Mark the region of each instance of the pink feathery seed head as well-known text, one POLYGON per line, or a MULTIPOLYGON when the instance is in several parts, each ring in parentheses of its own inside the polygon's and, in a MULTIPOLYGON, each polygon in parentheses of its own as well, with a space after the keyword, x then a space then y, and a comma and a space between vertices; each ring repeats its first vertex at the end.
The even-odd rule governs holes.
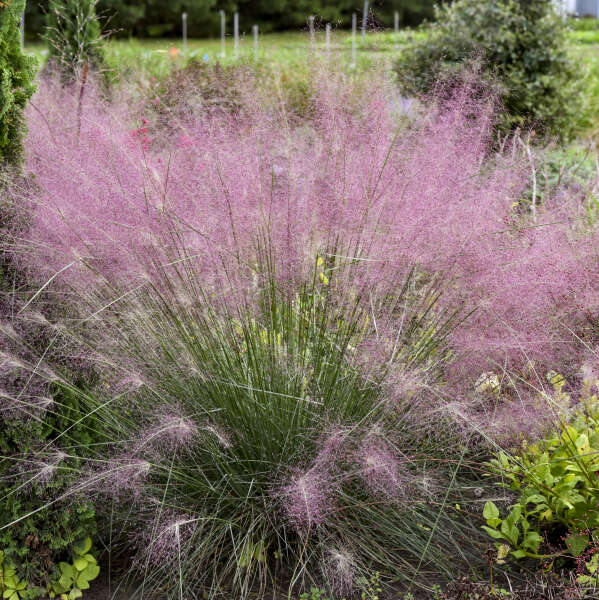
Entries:
POLYGON ((222 448, 227 449, 231 448, 233 444, 230 432, 229 432, 219 425, 208 422, 199 427, 199 430, 207 433, 217 441, 217 442, 222 448))
POLYGON ((53 478, 60 465, 68 456, 62 451, 57 451, 54 453, 49 455, 42 460, 36 461, 39 470, 35 478, 35 483, 39 483, 43 486, 47 485, 53 478))
POLYGON ((347 549, 336 548, 330 550, 325 563, 326 576, 335 592, 341 597, 350 596, 355 584, 356 569, 355 560, 351 553, 347 549))
POLYGON ((114 497, 121 498, 126 497, 139 498, 143 490, 144 485, 150 473, 152 465, 147 461, 133 457, 123 457, 114 461, 105 471, 107 477, 105 483, 107 492, 114 497))
POLYGON ((153 422, 150 426, 143 430, 140 436, 136 448, 136 452, 143 452, 148 450, 160 452, 186 449, 193 445, 198 437, 198 427, 194 422, 180 411, 173 408, 169 408, 158 412, 154 417, 153 422))
POLYGON ((360 477, 370 491, 375 494, 382 494, 389 497, 396 498, 404 494, 407 480, 407 472, 403 472, 402 462, 389 444, 377 436, 368 436, 362 443, 355 453, 353 458, 358 467, 360 477))
POLYGON ((325 433, 321 437, 317 444, 318 451, 314 461, 314 465, 327 470, 330 472, 335 468, 347 444, 348 437, 351 430, 343 427, 335 426, 325 433))
POLYGON ((135 563, 141 568, 154 567, 160 567, 177 561, 180 554, 185 555, 187 545, 192 538, 197 528, 197 520, 187 514, 176 514, 171 511, 166 511, 158 523, 154 517, 157 513, 152 513, 141 533, 134 540, 139 550, 135 563))
POLYGON ((313 467, 307 471, 294 475, 289 482, 278 491, 278 495, 282 504, 283 511, 286 517, 298 530, 303 531, 309 530, 324 523, 329 515, 333 512, 334 508, 332 497, 332 483, 329 473, 325 470, 317 467, 313 467))
MULTIPOLYGON (((152 115, 152 141, 147 140, 149 123, 132 140, 129 125, 149 116, 117 96, 111 104, 91 85, 87 91, 79 139, 76 135, 77 90, 63 90, 58 82, 41 81, 34 103, 28 110, 27 167, 36 177, 36 187, 26 195, 32 218, 28 252, 15 252, 15 259, 43 282, 61 271, 52 284, 77 290, 98 287, 98 272, 112 284, 128 286, 143 271, 152 283, 160 282, 163 270, 155 268, 182 256, 193 256, 193 272, 204 288, 235 306, 255 295, 254 276, 245 265, 256 262, 256 236, 266 230, 280 283, 291 288, 313 271, 315 253, 333 239, 354 250, 360 264, 347 269, 342 286, 332 276, 329 289, 342 296, 367 290, 379 298, 394 298, 404 276, 415 268, 419 276, 410 288, 410 298, 418 295, 433 276, 449 283, 428 315, 448 314, 459 308, 471 316, 445 338, 456 360, 447 367, 447 378, 458 391, 471 390, 477 374, 489 370, 489 361, 516 367, 531 358, 554 367, 581 359, 580 345, 565 339, 568 328, 576 333, 599 313, 598 231, 578 227, 580 204, 550 201, 538 208, 536 224, 519 204, 529 180, 529 161, 517 151, 496 151, 492 144, 497 99, 472 75, 438 94, 412 115, 409 127, 398 130, 395 115, 402 98, 376 74, 367 74, 368 84, 348 82, 332 72, 314 82, 311 120, 284 124, 268 97, 263 104, 251 100, 235 114, 188 105, 183 127, 171 122, 161 129, 152 115), (181 248, 172 249, 172 230, 180 232, 181 248)), ((395 336, 385 332, 403 331, 410 318, 402 309, 377 315, 378 343, 370 347, 373 365, 381 365, 393 352, 395 336)))
POLYGON ((144 486, 152 466, 150 462, 128 455, 116 457, 103 464, 91 466, 73 488, 74 493, 84 496, 95 495, 104 498, 137 500, 141 498, 144 486))
POLYGON ((139 375, 135 374, 130 374, 123 377, 116 382, 115 385, 116 390, 120 392, 132 391, 136 391, 141 388, 144 384, 143 380, 139 375))

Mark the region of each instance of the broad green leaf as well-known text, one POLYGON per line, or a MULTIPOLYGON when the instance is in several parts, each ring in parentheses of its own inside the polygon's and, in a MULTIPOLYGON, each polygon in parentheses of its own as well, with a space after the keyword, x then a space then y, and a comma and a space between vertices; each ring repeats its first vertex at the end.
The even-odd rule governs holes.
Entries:
POLYGON ((526 552, 523 550, 516 550, 511 552, 512 556, 518 559, 521 559, 526 557, 526 552))
POLYGON ((569 536, 565 538, 565 542, 568 549, 573 556, 576 557, 580 556, 588 545, 590 540, 588 534, 575 534, 569 536))
POLYGON ((499 517, 499 510, 495 504, 491 501, 487 501, 484 506, 483 513, 484 518, 488 520, 489 519, 495 519, 499 517))
POLYGON ((88 565, 85 570, 82 571, 79 575, 79 579, 82 579, 86 581, 91 581, 95 579, 99 575, 100 571, 100 567, 95 564, 91 565, 88 565))
POLYGON ((59 568, 63 576, 72 578, 74 574, 74 571, 73 566, 65 562, 60 562, 59 564, 59 568))
POLYGON ((536 553, 542 541, 542 537, 535 531, 530 531, 525 535, 522 545, 528 549, 536 553))
POLYGON ((80 542, 74 545, 73 549, 76 554, 80 555, 84 555, 88 553, 92 546, 92 542, 91 538, 87 537, 87 538, 80 542))
POLYGON ((83 571, 88 565, 88 563, 86 559, 82 558, 78 558, 74 559, 73 564, 77 571, 83 571))
POLYGON ((500 532, 495 529, 486 526, 482 526, 482 529, 488 533, 492 538, 497 539, 503 539, 505 536, 500 532))

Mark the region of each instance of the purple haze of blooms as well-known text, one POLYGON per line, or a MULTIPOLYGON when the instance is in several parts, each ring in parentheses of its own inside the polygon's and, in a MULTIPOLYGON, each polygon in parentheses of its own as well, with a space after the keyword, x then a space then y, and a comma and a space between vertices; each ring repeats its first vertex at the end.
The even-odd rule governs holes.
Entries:
MULTIPOLYGON (((466 395, 490 362, 512 368, 530 359, 557 369, 581 358, 564 325, 576 332, 599 313, 599 282, 596 254, 598 232, 577 230, 580 208, 573 202, 548 200, 537 212, 537 224, 523 223, 513 204, 521 201, 527 178, 528 162, 512 147, 503 153, 492 149, 492 128, 496 109, 493 98, 478 98, 467 85, 456 87, 450 99, 413 113, 412 127, 397 130, 397 95, 384 85, 371 87, 368 95, 352 97, 352 91, 332 77, 317 82, 311 120, 289 132, 275 113, 259 106, 247 106, 236 113, 198 111, 162 130, 123 103, 107 104, 97 93, 86 94, 80 137, 76 136, 77 95, 44 81, 28 113, 27 168, 35 173, 39 192, 29 199, 34 207, 29 264, 42 281, 61 271, 58 281, 77 287, 94 283, 97 273, 132 288, 132 281, 152 280, 156 266, 180 259, 172 253, 172 231, 176 231, 207 291, 234 303, 254 291, 253 272, 246 268, 255 255, 256 236, 268 230, 281 283, 301 280, 313 267, 315 257, 326 250, 332 240, 342 240, 337 252, 355 252, 360 258, 352 285, 367 298, 393 296, 410 269, 439 274, 448 283, 439 301, 438 310, 462 306, 472 316, 447 339, 457 358, 446 372, 457 396, 466 395)), ((377 336, 364 341, 373 357, 386 355, 402 323, 395 314, 379 315, 377 336)))

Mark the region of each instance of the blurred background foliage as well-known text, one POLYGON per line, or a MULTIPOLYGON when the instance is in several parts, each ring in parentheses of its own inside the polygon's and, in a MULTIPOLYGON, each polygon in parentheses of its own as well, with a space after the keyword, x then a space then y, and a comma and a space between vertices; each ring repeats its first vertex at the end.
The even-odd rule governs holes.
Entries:
MULTIPOLYGON (((252 24, 259 24, 261 32, 278 31, 305 27, 308 15, 313 14, 337 27, 349 27, 353 11, 358 13, 360 19, 365 6, 363 0, 237 0, 168 0, 142 0, 135 2, 128 0, 99 0, 98 12, 103 18, 103 26, 117 36, 155 37, 178 36, 181 32, 181 12, 188 12, 188 32, 191 37, 217 36, 220 31, 220 9, 225 10, 228 15, 239 11, 241 32, 250 33, 252 24)), ((435 4, 440 4, 432 0, 380 0, 369 3, 369 27, 392 27, 395 10, 399 12, 401 26, 413 26, 433 17, 435 4)), ((35 38, 43 33, 50 0, 35 0, 27 3, 26 17, 28 38, 35 38)))

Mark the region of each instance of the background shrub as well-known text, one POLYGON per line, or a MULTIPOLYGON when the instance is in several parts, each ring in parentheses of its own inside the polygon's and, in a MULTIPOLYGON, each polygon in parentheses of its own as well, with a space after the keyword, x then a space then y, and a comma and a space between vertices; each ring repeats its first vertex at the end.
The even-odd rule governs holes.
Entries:
POLYGON ((103 53, 101 43, 101 29, 96 13, 97 0, 51 0, 48 11, 47 18, 46 39, 48 43, 51 63, 57 65, 65 80, 82 78, 85 72, 89 69, 99 70, 103 63, 103 53))
POLYGON ((502 97, 506 112, 503 118, 504 128, 529 127, 566 138, 572 129, 578 104, 575 70, 567 54, 565 41, 566 27, 563 20, 556 12, 552 0, 501 0, 497 1, 459 0, 455 3, 437 8, 435 22, 426 28, 427 36, 416 38, 403 50, 395 66, 400 85, 406 93, 429 93, 440 77, 452 77, 461 68, 465 60, 474 59, 482 61, 482 74, 487 84, 496 82, 503 88, 502 97))
POLYGON ((34 89, 33 81, 35 60, 23 54, 20 48, 20 38, 19 23, 20 17, 25 9, 25 0, 10 0, 0 3, 0 163, 8 163, 17 164, 22 158, 22 141, 24 129, 23 116, 23 111, 27 101, 33 93, 34 89))

